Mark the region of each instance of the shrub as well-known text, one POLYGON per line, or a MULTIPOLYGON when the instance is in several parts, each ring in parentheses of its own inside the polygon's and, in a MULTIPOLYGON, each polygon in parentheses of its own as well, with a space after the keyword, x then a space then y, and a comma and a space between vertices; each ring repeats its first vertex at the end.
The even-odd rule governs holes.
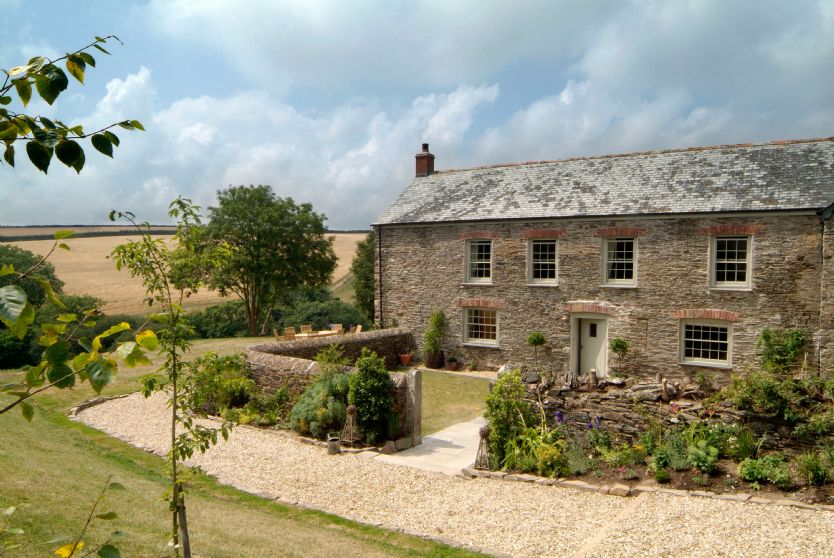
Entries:
POLYGON ((665 484, 671 482, 671 474, 667 469, 663 468, 659 468, 654 471, 654 477, 655 481, 661 484, 665 484))
POLYGON ((333 373, 319 376, 302 395, 290 413, 289 420, 292 429, 302 434, 309 434, 320 439, 324 439, 330 431, 340 431, 345 422, 347 414, 346 410, 350 380, 349 375, 342 373, 333 373))
POLYGON ((245 361, 242 355, 237 355, 220 357, 213 353, 209 352, 187 364, 189 372, 189 377, 184 389, 188 390, 189 405, 194 409, 198 409, 208 414, 216 414, 226 408, 237 408, 245 406, 255 392, 255 383, 249 376, 245 361))
POLYGON ((486 409, 484 415, 489 427, 489 437, 488 441, 491 461, 491 466, 495 469, 502 467, 505 460, 507 444, 516 439, 529 424, 533 424, 533 414, 528 402, 524 400, 525 388, 521 380, 521 371, 517 369, 505 374, 497 380, 486 400, 486 409))
POLYGON ((676 471, 682 471, 688 469, 690 465, 687 449, 679 433, 676 432, 669 435, 660 446, 654 455, 658 467, 669 467, 676 471))
POLYGON ((430 316, 427 329, 424 335, 423 346, 423 354, 436 354, 440 353, 443 330, 445 323, 445 315, 442 310, 434 310, 430 316))
POLYGON ((758 459, 745 459, 738 465, 738 475, 746 481, 755 483, 766 482, 773 484, 782 489, 790 487, 791 482, 790 471, 788 466, 780 456, 774 455, 769 455, 758 459))
POLYGON ((639 446, 634 446, 627 444, 623 444, 618 447, 609 449, 603 449, 601 452, 601 459, 608 465, 614 467, 622 467, 641 464, 644 462, 646 455, 645 450, 639 446))
POLYGON ((757 348, 761 350, 761 365, 766 370, 781 373, 787 370, 789 366, 795 363, 802 353, 807 342, 807 336, 805 332, 799 329, 776 329, 766 328, 757 336, 756 343, 757 348))
POLYGON ((831 479, 831 469, 830 464, 826 462, 825 456, 821 452, 809 451, 799 456, 797 460, 797 472, 802 479, 809 485, 820 486, 828 483, 831 479))
POLYGON ((688 447, 687 457, 691 465, 703 473, 709 475, 715 470, 719 454, 719 450, 714 446, 710 445, 708 441, 703 439, 698 441, 693 445, 688 447))
POLYGON ((582 475, 597 468, 597 464, 591 455, 591 451, 589 447, 578 443, 572 439, 567 448, 565 457, 566 461, 565 466, 567 472, 572 475, 582 475))
POLYGON ((289 394, 286 388, 281 388, 271 393, 260 389, 256 389, 246 404, 244 408, 246 412, 257 417, 256 424, 260 426, 270 426, 284 421, 288 416, 289 411, 291 410, 289 394))
POLYGON ((566 445, 563 439, 553 443, 543 443, 539 445, 535 452, 536 460, 536 470, 539 475, 543 476, 552 477, 560 475, 567 467, 567 459, 565 453, 565 449, 566 445))
POLYGON ((359 358, 355 362, 356 371, 350 378, 349 402, 357 407, 357 422, 360 429, 371 440, 383 439, 387 434, 390 418, 394 411, 394 384, 386 369, 384 359, 368 349, 363 348, 359 358))
POLYGON ((808 397, 798 382, 791 378, 781 378, 769 371, 754 371, 741 376, 734 376, 728 386, 718 394, 718 398, 726 398, 738 409, 765 415, 774 415, 792 423, 797 421, 802 415, 802 408, 807 402, 808 397))
POLYGON ((199 312, 188 314, 187 319, 194 329, 195 336, 204 339, 233 337, 246 335, 248 331, 246 308, 242 301, 229 301, 221 304, 210 306, 199 312))

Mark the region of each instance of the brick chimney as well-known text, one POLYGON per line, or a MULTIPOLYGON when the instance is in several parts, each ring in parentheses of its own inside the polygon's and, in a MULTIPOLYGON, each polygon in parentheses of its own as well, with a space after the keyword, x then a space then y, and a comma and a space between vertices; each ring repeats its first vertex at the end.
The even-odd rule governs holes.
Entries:
POLYGON ((415 155, 416 163, 416 177, 424 177, 434 173, 434 162, 435 156, 429 152, 429 143, 422 143, 422 152, 415 155))

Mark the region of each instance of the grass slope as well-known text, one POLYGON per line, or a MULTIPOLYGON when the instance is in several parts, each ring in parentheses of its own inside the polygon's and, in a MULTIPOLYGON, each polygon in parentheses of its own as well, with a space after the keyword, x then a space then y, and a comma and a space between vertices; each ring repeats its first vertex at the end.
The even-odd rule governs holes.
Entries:
MULTIPOLYGON (((165 556, 170 517, 161 496, 167 487, 164 460, 65 417, 68 408, 95 395, 86 385, 74 390, 51 390, 38 398, 36 415, 30 424, 15 410, 0 416, 0 508, 14 505, 20 509, 12 516, 12 526, 22 528, 26 533, 17 539, 23 545, 6 555, 23 557, 51 555, 56 545, 43 544, 54 537, 75 535, 82 527, 93 501, 108 477, 124 485, 126 490, 109 491, 98 513, 114 510, 119 516, 114 522, 94 521, 85 539, 90 544, 103 543, 115 528, 127 534, 114 541, 125 556, 165 556)), ((188 499, 189 526, 195 557, 296 556, 479 556, 426 540, 351 522, 328 514, 304 510, 256 497, 226 486, 198 473, 194 477, 188 499)), ((430 408, 449 404, 450 393, 472 391, 471 379, 429 373, 424 376, 431 387, 425 395, 424 413, 435 414, 430 408)), ((227 355, 263 338, 195 341, 192 355, 212 350, 227 355)), ((109 395, 137 390, 137 378, 150 369, 121 369, 117 382, 104 392, 109 395)), ((474 412, 474 393, 470 405, 455 405, 458 414, 446 411, 438 413, 448 420, 474 412)), ((0 382, 8 381, 14 373, 0 373, 0 382)))

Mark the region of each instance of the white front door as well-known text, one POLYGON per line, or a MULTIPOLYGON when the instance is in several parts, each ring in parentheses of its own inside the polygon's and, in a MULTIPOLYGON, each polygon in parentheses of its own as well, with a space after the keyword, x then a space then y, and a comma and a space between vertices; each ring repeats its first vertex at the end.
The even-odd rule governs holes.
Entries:
POLYGON ((595 369, 598 377, 603 377, 607 375, 607 320, 603 318, 583 318, 575 319, 576 338, 579 344, 577 367, 577 372, 581 375, 587 375, 590 369, 595 369))

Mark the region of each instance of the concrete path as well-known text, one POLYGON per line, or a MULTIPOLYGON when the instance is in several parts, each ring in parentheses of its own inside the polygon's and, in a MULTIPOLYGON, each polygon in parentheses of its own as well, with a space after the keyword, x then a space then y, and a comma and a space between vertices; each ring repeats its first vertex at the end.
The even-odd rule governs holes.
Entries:
POLYGON ((485 424, 483 417, 479 417, 470 421, 458 423, 429 436, 422 437, 422 445, 390 455, 379 455, 376 459, 391 464, 404 466, 451 475, 460 475, 462 469, 471 465, 475 462, 479 441, 479 428, 485 424))

